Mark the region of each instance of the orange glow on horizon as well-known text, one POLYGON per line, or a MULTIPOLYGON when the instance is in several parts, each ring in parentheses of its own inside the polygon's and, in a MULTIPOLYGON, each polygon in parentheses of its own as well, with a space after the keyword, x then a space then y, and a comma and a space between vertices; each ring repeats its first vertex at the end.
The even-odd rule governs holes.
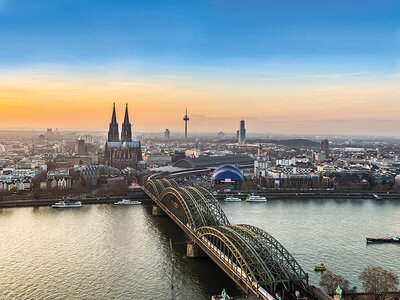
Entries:
POLYGON ((248 83, 239 86, 233 82, 155 82, 142 82, 117 80, 77 83, 80 79, 73 80, 47 79, 39 82, 23 80, 7 81, 0 85, 0 129, 41 129, 49 127, 65 130, 98 130, 107 131, 111 116, 112 103, 116 102, 118 122, 122 122, 126 101, 129 105, 130 120, 135 132, 163 132, 167 127, 174 132, 183 132, 183 124, 182 117, 187 106, 190 119, 189 124, 189 132, 235 132, 243 115, 249 132, 260 133, 335 133, 335 128, 339 134, 356 126, 356 132, 376 128, 385 132, 387 126, 391 128, 398 119, 400 108, 398 101, 400 90, 397 85, 381 84, 317 87, 310 85, 296 87, 252 85, 248 83))

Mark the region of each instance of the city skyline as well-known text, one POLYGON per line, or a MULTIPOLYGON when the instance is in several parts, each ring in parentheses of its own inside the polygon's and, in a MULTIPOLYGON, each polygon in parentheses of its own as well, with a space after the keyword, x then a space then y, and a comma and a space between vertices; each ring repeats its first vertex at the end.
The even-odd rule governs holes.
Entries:
MULTIPOLYGON (((298 134, 331 134, 399 136, 400 114, 399 24, 396 12, 400 5, 393 0, 377 4, 373 1, 358 1, 323 4, 312 0, 303 5, 292 1, 289 5, 252 0, 248 6, 233 0, 229 6, 221 2, 195 1, 189 5, 178 1, 165 4, 157 1, 146 3, 139 2, 111 4, 102 1, 54 5, 49 1, 34 3, 30 1, 0 1, 0 15, 1 19, 0 40, 6 47, 0 48, 0 129, 40 129, 51 127, 67 130, 106 130, 103 120, 108 117, 110 103, 115 102, 119 106, 128 101, 131 108, 131 121, 135 132, 160 132, 169 127, 172 133, 183 132, 182 109, 187 106, 190 111, 190 132, 234 132, 240 119, 244 117, 249 133, 298 134)), ((123 119, 123 111, 118 111, 118 118, 123 119)))

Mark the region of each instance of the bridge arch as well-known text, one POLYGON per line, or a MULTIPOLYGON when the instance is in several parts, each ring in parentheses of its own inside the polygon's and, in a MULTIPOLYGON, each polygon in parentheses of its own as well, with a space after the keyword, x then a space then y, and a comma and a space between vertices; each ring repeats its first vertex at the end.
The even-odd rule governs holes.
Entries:
POLYGON ((267 292, 273 295, 278 291, 283 292, 288 291, 290 295, 296 289, 308 290, 308 275, 284 246, 268 233, 257 227, 247 224, 231 225, 216 199, 209 191, 201 187, 179 187, 175 180, 160 179, 146 180, 145 187, 156 199, 160 206, 165 207, 185 225, 194 235, 193 240, 197 237, 204 242, 215 252, 220 255, 222 260, 235 272, 236 277, 239 273, 241 279, 246 281, 246 286, 251 288, 255 293, 262 292, 267 292))
POLYGON ((256 248, 254 244, 249 243, 241 234, 240 232, 236 231, 232 225, 228 226, 219 227, 218 229, 226 235, 232 242, 236 244, 242 255, 248 263, 257 279, 257 284, 270 292, 275 293, 276 283, 276 279, 268 267, 258 253, 259 249, 256 248))
POLYGON ((196 187, 196 190, 203 195, 204 198, 207 202, 210 209, 211 210, 218 220, 219 225, 229 225, 230 223, 228 219, 220 206, 218 202, 212 194, 206 189, 202 187, 196 187))
POLYGON ((205 226, 209 225, 208 224, 206 213, 201 206, 201 202, 198 201, 187 188, 178 187, 180 188, 176 188, 176 189, 180 194, 182 198, 186 201, 186 203, 190 209, 195 221, 194 228, 195 229, 199 227, 205 226))
POLYGON ((161 203, 168 209, 185 225, 193 229, 196 228, 196 220, 192 213, 193 212, 193 208, 189 206, 186 200, 182 195, 178 189, 171 187, 164 189, 159 198, 161 203))
POLYGON ((240 225, 232 225, 232 230, 236 231, 241 237, 253 246, 253 248, 257 249, 257 254, 261 259, 268 267, 273 275, 275 288, 278 285, 282 285, 282 288, 289 290, 290 288, 289 283, 291 282, 292 278, 285 268, 275 256, 271 249, 262 243, 256 234, 244 227, 240 225))
POLYGON ((149 190, 152 194, 158 198, 159 198, 163 190, 168 187, 177 187, 179 186, 175 180, 173 179, 150 179, 152 180, 147 180, 145 183, 145 188, 149 190))
POLYGON ((229 222, 226 216, 217 202, 210 201, 201 191, 200 188, 189 187, 185 189, 193 196, 193 197, 199 204, 199 205, 202 210, 204 215, 207 222, 207 226, 229 225, 229 222))
POLYGON ((159 196, 158 189, 154 182, 154 180, 147 180, 145 183, 145 188, 153 195, 158 198, 159 196))
POLYGON ((241 227, 246 229, 253 233, 254 235, 264 246, 267 249, 273 254, 276 261, 281 267, 286 274, 294 281, 303 285, 308 285, 308 275, 299 264, 287 249, 277 240, 272 236, 263 230, 255 226, 250 225, 246 224, 238 225, 236 227, 241 227))
POLYGON ((236 273, 240 272, 240 276, 244 276, 247 281, 250 282, 251 286, 257 291, 258 287, 258 283, 257 278, 254 274, 252 269, 250 265, 243 256, 240 250, 224 232, 220 230, 218 226, 216 227, 205 226, 197 229, 196 234, 197 232, 198 237, 204 241, 213 251, 218 253, 222 257, 224 262, 228 264, 232 271, 236 273))
POLYGON ((200 238, 212 244, 214 248, 221 252, 224 256, 228 257, 230 262, 240 268, 248 280, 257 290, 259 286, 273 295, 278 291, 284 291, 293 292, 295 286, 306 289, 308 284, 308 275, 301 268, 290 253, 278 242, 270 235, 261 229, 254 226, 244 224, 244 225, 209 226, 198 228, 196 232, 200 238), (264 240, 268 238, 268 243, 264 240))

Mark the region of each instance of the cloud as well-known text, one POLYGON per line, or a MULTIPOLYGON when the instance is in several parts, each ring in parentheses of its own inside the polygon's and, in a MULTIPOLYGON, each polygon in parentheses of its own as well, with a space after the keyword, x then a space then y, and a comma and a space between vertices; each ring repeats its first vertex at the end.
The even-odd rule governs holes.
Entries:
POLYGON ((389 76, 392 78, 400 78, 400 72, 396 72, 398 73, 395 73, 389 76))
POLYGON ((325 74, 321 74, 305 75, 301 77, 306 78, 316 78, 335 79, 341 79, 345 78, 356 77, 368 74, 364 72, 353 72, 351 73, 335 73, 325 74))

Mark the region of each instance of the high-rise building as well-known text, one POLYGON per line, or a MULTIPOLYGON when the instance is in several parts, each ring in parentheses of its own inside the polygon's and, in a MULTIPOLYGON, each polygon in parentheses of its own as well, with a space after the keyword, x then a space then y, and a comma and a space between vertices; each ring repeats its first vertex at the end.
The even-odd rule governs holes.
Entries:
POLYGON ((78 154, 86 154, 87 152, 87 146, 85 142, 82 137, 79 137, 75 144, 75 153, 78 154))
POLYGON ((246 121, 242 120, 240 122, 239 134, 239 138, 238 140, 239 144, 245 144, 246 140, 246 135, 245 122, 246 121))
POLYGON ((168 139, 166 140, 170 139, 170 130, 167 128, 165 131, 165 139, 168 139))
POLYGON ((321 142, 321 149, 325 154, 325 156, 328 156, 329 154, 329 141, 327 139, 323 139, 321 142))
POLYGON ((115 106, 115 102, 113 105, 112 119, 109 125, 108 138, 108 142, 119 142, 119 132, 118 125, 116 117, 115 106))
POLYGON ((121 142, 130 142, 132 141, 131 124, 129 121, 128 109, 128 105, 126 102, 126 109, 125 114, 124 121, 122 125, 121 136, 121 142))
POLYGON ((185 140, 187 137, 187 122, 189 121, 189 117, 187 115, 187 107, 186 110, 185 115, 183 119, 185 122, 185 140))

